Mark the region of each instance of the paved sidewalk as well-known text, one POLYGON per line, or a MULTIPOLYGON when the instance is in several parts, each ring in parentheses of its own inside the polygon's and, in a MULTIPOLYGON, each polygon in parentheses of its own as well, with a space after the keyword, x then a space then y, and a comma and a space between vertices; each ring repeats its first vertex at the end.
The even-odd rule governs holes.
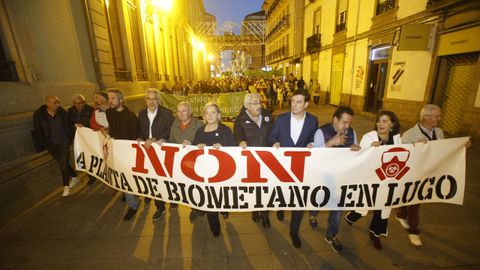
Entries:
MULTIPOLYGON (((383 250, 379 252, 373 248, 368 237, 368 224, 370 217, 361 219, 356 225, 349 226, 342 221, 338 237, 346 249, 340 254, 335 254, 324 240, 327 213, 320 213, 318 228, 312 229, 305 214, 301 228, 302 248, 296 249, 291 246, 288 234, 290 215, 288 211, 283 222, 277 221, 275 213, 269 214, 273 227, 266 229, 252 221, 249 213, 234 213, 226 220, 221 219, 222 234, 216 239, 210 233, 206 217, 199 217, 192 225, 189 220, 189 209, 182 206, 175 209, 169 208, 164 218, 154 224, 151 218, 155 210, 154 204, 146 205, 142 202, 134 219, 126 223, 122 219, 127 207, 119 193, 98 182, 90 186, 84 185, 88 179, 84 176, 69 198, 61 198, 61 187, 14 220, 0 228, 0 269, 187 269, 390 269, 480 269, 480 213, 480 182, 480 152, 479 148, 468 150, 466 193, 464 206, 441 204, 424 204, 421 208, 421 227, 424 246, 417 248, 410 245, 406 231, 395 221, 393 211, 390 221, 388 238, 382 238, 383 250)), ((354 125, 359 137, 373 127, 373 119, 360 115, 354 118, 354 125)), ((318 116, 321 124, 330 120, 334 107, 318 106, 309 109, 318 116)), ((49 179, 60 183, 60 179, 49 179)))

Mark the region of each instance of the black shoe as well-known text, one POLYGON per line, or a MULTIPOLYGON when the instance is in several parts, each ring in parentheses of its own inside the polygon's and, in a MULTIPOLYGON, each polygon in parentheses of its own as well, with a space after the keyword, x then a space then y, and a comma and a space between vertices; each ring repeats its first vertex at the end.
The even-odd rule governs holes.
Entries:
POLYGON ((343 251, 343 247, 339 241, 335 238, 329 237, 325 237, 325 241, 330 244, 334 252, 339 253, 343 251))
POLYGON ((347 217, 348 216, 344 216, 345 221, 346 221, 349 226, 353 225, 353 222, 350 221, 347 217))
POLYGON ((124 217, 123 219, 124 221, 128 221, 132 219, 132 217, 136 214, 137 210, 138 209, 128 208, 127 212, 124 217))
POLYGON ((224 219, 228 219, 229 215, 229 213, 227 212, 223 212, 221 213, 224 219))
POLYGON ((155 222, 159 220, 166 212, 166 210, 164 206, 163 208, 161 208, 157 209, 157 210, 154 214, 152 218, 152 221, 155 222))
POLYGON ((370 231, 369 236, 372 241, 374 246, 377 250, 381 250, 382 249, 382 245, 379 237, 376 236, 371 232, 370 231))
POLYGON ((254 211, 253 213, 252 211, 252 220, 257 223, 260 221, 260 215, 258 211, 254 211))
POLYGON ((312 228, 317 228, 318 225, 316 217, 311 215, 309 218, 309 222, 312 228))
POLYGON ((284 212, 282 209, 281 211, 277 211, 276 214, 277 214, 277 218, 279 221, 283 221, 284 219, 284 212))
POLYGON ((262 226, 265 228, 270 228, 271 226, 270 221, 268 216, 263 216, 261 217, 262 221, 262 226))
POLYGON ((178 205, 174 203, 170 203, 170 208, 178 208, 178 205))
POLYGON ((299 234, 290 234, 290 236, 292 241, 292 245, 296 248, 300 248, 301 246, 301 240, 299 236, 297 235, 299 234))
POLYGON ((220 234, 220 230, 216 231, 212 231, 214 237, 218 237, 220 234))
POLYGON ((145 205, 146 205, 150 204, 151 200, 151 198, 147 197, 145 197, 144 201, 145 205))

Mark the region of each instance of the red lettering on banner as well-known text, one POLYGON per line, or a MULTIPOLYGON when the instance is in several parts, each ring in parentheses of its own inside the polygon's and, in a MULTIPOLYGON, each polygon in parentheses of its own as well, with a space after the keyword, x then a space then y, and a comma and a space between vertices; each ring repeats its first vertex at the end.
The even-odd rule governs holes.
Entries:
POLYGON ((229 154, 219 150, 211 149, 210 149, 208 153, 216 157, 219 163, 219 168, 217 173, 215 176, 208 179, 210 183, 222 182, 232 177, 234 174, 236 170, 236 166, 235 161, 229 154))
POLYGON ((311 156, 311 152, 309 151, 304 151, 300 152, 300 151, 296 152, 292 151, 288 151, 283 154, 286 156, 291 156, 291 171, 293 172, 300 182, 303 182, 304 173, 305 159, 307 156, 311 156))
POLYGON ((247 176, 246 178, 242 178, 241 181, 245 183, 263 183, 267 182, 267 178, 261 178, 260 173, 260 164, 255 158, 251 152, 252 151, 243 150, 245 151, 241 151, 241 155, 247 157, 247 176))
POLYGON ((275 175, 281 182, 294 182, 294 180, 290 175, 284 168, 271 152, 265 151, 255 151, 259 156, 265 164, 275 175))
POLYGON ((199 150, 194 150, 187 153, 183 158, 181 162, 181 169, 184 175, 191 179, 195 181, 202 182, 204 182, 204 179, 197 174, 196 173, 194 169, 196 161, 198 157, 198 156, 203 155, 204 150, 202 149, 197 149, 199 150))
POLYGON ((148 173, 148 170, 145 168, 144 163, 145 159, 145 155, 141 148, 139 144, 135 143, 133 143, 132 146, 136 151, 136 156, 135 167, 132 167, 132 171, 139 173, 144 173, 144 174, 148 173))
MULTIPOLYGON (((142 145, 145 150, 152 165, 157 175, 164 177, 167 177, 165 172, 156 152, 154 147, 149 147, 151 148, 146 149, 145 145, 142 145)), ((169 174, 168 177, 170 177, 172 177, 173 165, 175 153, 179 151, 179 147, 167 146, 162 146, 161 149, 165 152, 164 163, 165 167, 169 174)), ((132 167, 132 171, 140 173, 148 173, 148 169, 145 168, 145 155, 143 151, 138 144, 132 144, 132 146, 136 151, 136 158, 135 167, 132 167)))

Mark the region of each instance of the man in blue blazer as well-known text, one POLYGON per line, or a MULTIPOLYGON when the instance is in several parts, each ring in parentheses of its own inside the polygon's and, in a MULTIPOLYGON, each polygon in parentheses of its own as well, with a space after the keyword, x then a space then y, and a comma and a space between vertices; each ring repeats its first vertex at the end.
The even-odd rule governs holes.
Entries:
MULTIPOLYGON (((313 143, 314 135, 318 127, 318 122, 317 117, 306 112, 306 108, 308 107, 310 98, 308 91, 301 89, 297 89, 293 94, 291 98, 291 112, 284 113, 278 116, 269 135, 269 143, 275 147, 306 147, 310 148, 313 147, 313 143)), ((303 215, 303 211, 292 211, 290 227, 290 236, 292 240, 292 245, 297 248, 301 248, 301 241, 298 235, 299 229, 303 215)))

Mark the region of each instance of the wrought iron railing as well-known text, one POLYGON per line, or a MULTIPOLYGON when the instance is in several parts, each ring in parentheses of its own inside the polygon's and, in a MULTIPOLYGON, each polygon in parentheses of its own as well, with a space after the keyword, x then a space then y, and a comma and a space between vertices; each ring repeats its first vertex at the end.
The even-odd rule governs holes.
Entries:
POLYGON ((317 33, 307 38, 307 45, 306 49, 307 53, 314 53, 319 51, 320 50, 321 42, 321 34, 317 33))
POLYGON ((396 6, 396 0, 388 0, 381 2, 377 2, 376 16, 377 15, 379 15, 388 11, 393 10, 396 6))

